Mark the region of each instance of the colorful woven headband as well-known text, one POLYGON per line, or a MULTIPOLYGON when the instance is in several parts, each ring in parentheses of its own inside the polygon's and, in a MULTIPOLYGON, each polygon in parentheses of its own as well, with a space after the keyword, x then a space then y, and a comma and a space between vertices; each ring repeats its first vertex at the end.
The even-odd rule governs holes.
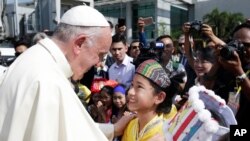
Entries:
POLYGON ((136 73, 137 73, 151 80, 155 83, 162 88, 167 88, 170 84, 171 83, 169 78, 168 75, 160 64, 156 61, 152 59, 148 60, 147 60, 140 64, 138 68, 136 69, 136 73))
POLYGON ((126 92, 125 88, 120 85, 117 85, 114 89, 114 93, 117 92, 119 92, 123 94, 124 96, 126 93, 126 92))

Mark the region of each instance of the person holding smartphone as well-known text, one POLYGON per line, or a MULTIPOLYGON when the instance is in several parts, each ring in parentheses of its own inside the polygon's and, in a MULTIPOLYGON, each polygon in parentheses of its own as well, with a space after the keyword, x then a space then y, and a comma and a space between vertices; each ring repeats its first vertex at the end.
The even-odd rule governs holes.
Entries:
POLYGON ((147 26, 153 24, 153 18, 151 17, 144 18, 140 17, 137 22, 137 25, 139 30, 138 35, 139 33, 139 39, 143 46, 144 47, 146 48, 147 47, 147 43, 145 31, 145 26, 147 26))
POLYGON ((126 19, 124 18, 118 18, 118 22, 115 27, 115 33, 118 34, 124 34, 125 36, 126 28, 126 19))

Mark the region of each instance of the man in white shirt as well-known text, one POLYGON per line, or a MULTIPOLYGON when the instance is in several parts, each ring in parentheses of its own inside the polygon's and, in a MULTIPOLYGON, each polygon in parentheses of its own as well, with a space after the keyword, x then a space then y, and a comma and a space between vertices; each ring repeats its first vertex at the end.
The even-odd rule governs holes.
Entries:
POLYGON ((133 62, 133 58, 129 57, 126 53, 128 49, 126 38, 124 35, 125 34, 117 34, 112 37, 111 51, 112 55, 115 60, 115 63, 111 65, 111 66, 109 69, 109 79, 115 80, 120 83, 125 85, 127 89, 129 87, 132 81, 135 71, 135 66, 131 63, 133 62))
MULTIPOLYGON (((102 14, 90 7, 86 6, 75 6, 64 14, 51 39, 45 38, 19 56, 15 61, 8 69, 2 78, 4 79, 0 83, 0 141, 17 141, 21 140, 28 141, 77 141, 81 140, 102 141, 108 140, 91 118, 85 109, 75 93, 70 82, 71 77, 75 80, 81 79, 85 73, 94 65, 108 52, 111 42, 111 32, 108 23, 102 14)), ((118 126, 114 125, 115 133, 119 133, 116 129, 118 126)), ((107 132, 110 130, 104 130, 107 132)))

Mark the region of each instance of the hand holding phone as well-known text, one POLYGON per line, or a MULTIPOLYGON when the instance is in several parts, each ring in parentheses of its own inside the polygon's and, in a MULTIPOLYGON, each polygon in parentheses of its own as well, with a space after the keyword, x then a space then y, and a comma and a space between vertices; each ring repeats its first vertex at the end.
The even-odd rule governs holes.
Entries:
POLYGON ((125 26, 126 22, 125 18, 119 18, 118 21, 118 28, 124 26, 125 26))
POLYGON ((143 20, 145 24, 145 26, 147 26, 153 24, 153 17, 145 17, 147 18, 143 18, 143 20))

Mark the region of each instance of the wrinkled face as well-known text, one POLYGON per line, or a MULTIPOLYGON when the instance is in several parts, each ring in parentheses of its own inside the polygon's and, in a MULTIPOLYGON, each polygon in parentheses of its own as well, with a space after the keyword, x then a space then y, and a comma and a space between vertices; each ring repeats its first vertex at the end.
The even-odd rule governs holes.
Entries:
POLYGON ((114 105, 118 108, 121 108, 125 106, 126 102, 126 96, 120 92, 115 92, 113 95, 113 101, 114 105))
POLYGON ((81 48, 76 50, 78 51, 73 51, 77 54, 75 58, 73 58, 75 61, 74 65, 71 65, 74 74, 73 76, 74 80, 78 80, 82 78, 84 74, 85 73, 93 66, 97 64, 101 60, 103 60, 104 55, 108 52, 110 47, 112 38, 111 37, 111 32, 109 27, 104 27, 106 28, 100 28, 99 35, 92 37, 88 37, 84 38, 83 46, 79 47, 81 48))
POLYGON ((174 50, 174 48, 173 41, 169 38, 164 38, 160 40, 164 43, 165 48, 164 46, 164 50, 162 54, 162 58, 163 62, 166 61, 168 61, 171 57, 174 50))
POLYGON ((212 68, 213 64, 210 62, 206 60, 205 60, 198 56, 194 61, 194 70, 197 76, 200 77, 206 74, 207 73, 209 73, 212 68))
POLYGON ((250 29, 248 28, 243 28, 239 30, 235 33, 234 34, 233 38, 240 41, 244 44, 245 49, 244 56, 244 60, 246 64, 249 64, 250 62, 250 29))
POLYGON ((117 43, 112 43, 111 47, 111 51, 112 55, 117 63, 119 64, 122 63, 123 59, 124 60, 128 47, 127 49, 127 45, 125 45, 121 42, 115 42, 117 43))
POLYGON ((135 111, 139 113, 142 113, 148 111, 148 109, 154 110, 151 108, 155 106, 155 103, 156 95, 154 95, 154 88, 153 88, 148 80, 142 76, 138 74, 135 74, 130 88, 129 89, 127 99, 128 97, 128 102, 127 104, 130 111, 135 111))
POLYGON ((130 49, 129 53, 132 58, 137 58, 140 53, 140 47, 139 42, 133 42, 130 47, 130 49))

